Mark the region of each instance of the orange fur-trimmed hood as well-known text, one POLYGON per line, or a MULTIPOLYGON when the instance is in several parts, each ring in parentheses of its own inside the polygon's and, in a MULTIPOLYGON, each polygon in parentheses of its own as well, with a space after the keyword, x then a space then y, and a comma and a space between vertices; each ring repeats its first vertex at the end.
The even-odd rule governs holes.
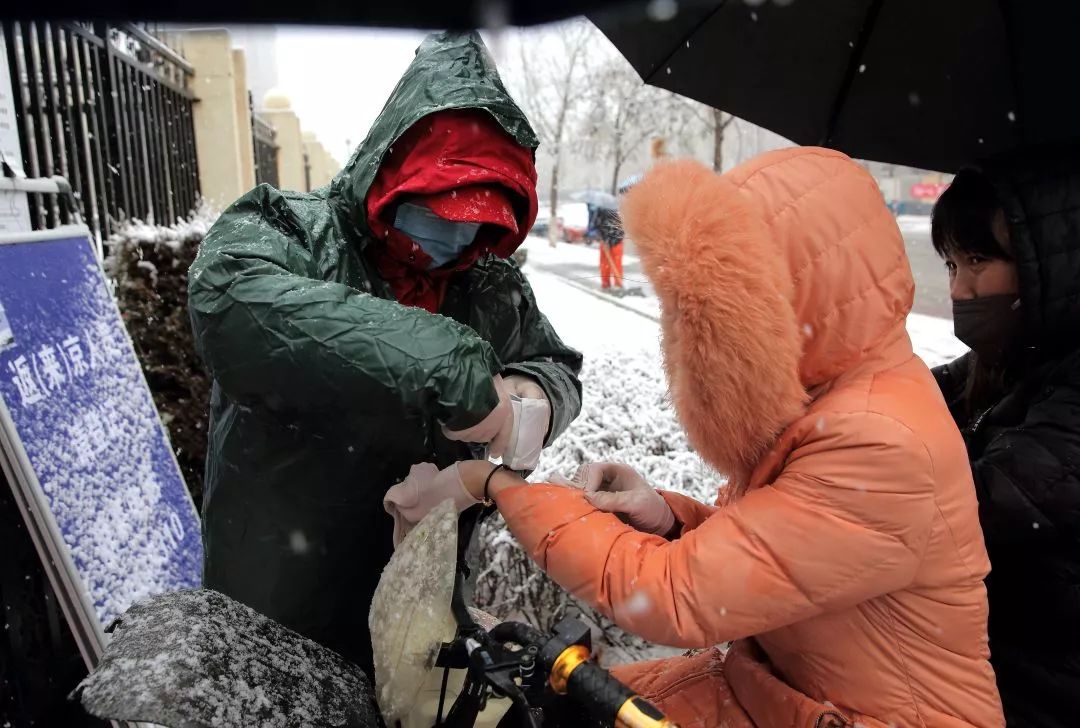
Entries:
POLYGON ((712 465, 742 483, 778 434, 804 411, 809 391, 828 383, 854 367, 902 331, 915 289, 899 231, 872 177, 861 166, 839 153, 819 148, 798 148, 765 154, 721 176, 694 161, 658 164, 628 195, 622 207, 624 226, 661 301, 665 365, 674 406, 694 448, 712 465))

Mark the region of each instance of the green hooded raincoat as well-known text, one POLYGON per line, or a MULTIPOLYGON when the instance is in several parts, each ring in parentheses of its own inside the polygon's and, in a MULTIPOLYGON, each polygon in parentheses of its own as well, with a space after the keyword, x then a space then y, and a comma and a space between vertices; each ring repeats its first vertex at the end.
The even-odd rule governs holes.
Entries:
POLYGON ((392 521, 382 508, 382 496, 419 461, 434 461, 441 467, 483 453, 443 438, 440 425, 460 430, 478 423, 497 404, 492 375, 524 374, 536 379, 550 399, 553 413, 548 443, 566 428, 580 411, 579 354, 563 344, 537 306, 528 282, 514 263, 488 255, 451 279, 439 315, 398 304, 368 254, 378 243, 367 228, 365 198, 386 151, 415 122, 437 111, 467 108, 486 110, 522 146, 534 150, 538 142, 525 116, 508 95, 483 44, 476 34, 441 34, 425 40, 365 140, 329 186, 304 195, 260 185, 227 208, 208 234, 188 279, 190 310, 199 351, 214 378, 204 503, 205 583, 370 669, 370 644, 366 621, 372 594, 392 551, 392 521))

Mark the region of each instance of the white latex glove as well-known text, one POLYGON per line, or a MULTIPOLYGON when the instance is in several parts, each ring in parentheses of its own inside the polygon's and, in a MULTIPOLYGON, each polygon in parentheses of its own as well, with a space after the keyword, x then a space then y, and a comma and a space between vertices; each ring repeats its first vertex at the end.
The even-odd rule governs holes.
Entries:
POLYGON ((586 499, 599 510, 624 515, 630 524, 636 529, 665 537, 675 526, 674 514, 661 495, 653 488, 632 467, 614 463, 594 463, 582 466, 573 480, 584 488, 586 499))
POLYGON ((454 431, 443 427, 443 433, 449 440, 478 443, 489 443, 492 457, 500 457, 511 436, 514 422, 510 398, 510 390, 500 375, 494 375, 493 381, 499 400, 495 408, 479 423, 463 430, 454 431))
POLYGON ((481 501, 473 497, 464 486, 456 463, 441 471, 432 463, 421 463, 413 466, 405 480, 393 486, 387 492, 383 499, 384 510, 394 518, 394 543, 395 549, 415 525, 438 504, 446 500, 452 500, 459 512, 481 501))

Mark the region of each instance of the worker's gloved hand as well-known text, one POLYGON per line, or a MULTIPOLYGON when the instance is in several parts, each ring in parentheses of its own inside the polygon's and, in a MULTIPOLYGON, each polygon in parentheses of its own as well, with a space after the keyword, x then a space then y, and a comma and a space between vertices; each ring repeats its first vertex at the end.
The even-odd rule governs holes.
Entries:
POLYGON ((544 391, 535 380, 527 376, 519 375, 510 375, 504 380, 511 393, 511 406, 513 418, 511 432, 502 452, 492 454, 502 458, 503 462, 512 470, 534 470, 537 465, 550 428, 551 420, 551 406, 544 391))
POLYGON ((586 499, 599 510, 623 515, 633 528, 665 537, 675 527, 675 517, 663 497, 653 488, 632 467, 614 463, 594 463, 582 466, 572 481, 584 488, 586 499))
POLYGON ((513 426, 513 415, 510 400, 510 391, 501 376, 495 375, 492 381, 498 395, 498 402, 494 409, 479 423, 463 430, 450 430, 443 426, 443 433, 449 440, 476 443, 489 443, 493 457, 500 457, 511 435, 513 426))
POLYGON ((463 511, 470 506, 481 502, 467 491, 462 481, 457 463, 440 471, 433 463, 421 463, 413 466, 405 480, 391 487, 383 498, 384 510, 394 518, 394 543, 395 549, 412 528, 416 526, 435 506, 448 499, 452 500, 458 511, 463 511))

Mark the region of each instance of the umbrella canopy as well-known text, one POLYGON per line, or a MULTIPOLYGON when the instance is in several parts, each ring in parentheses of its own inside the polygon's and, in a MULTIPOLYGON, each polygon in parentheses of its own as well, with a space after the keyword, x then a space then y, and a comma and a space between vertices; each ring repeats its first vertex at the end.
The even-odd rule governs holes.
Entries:
POLYGON ((600 209, 614 210, 618 210, 618 200, 615 195, 605 192, 597 190, 584 190, 570 195, 571 199, 577 202, 582 202, 600 209))
POLYGON ((619 182, 618 189, 619 194, 623 194, 636 184, 642 180, 643 175, 639 173, 626 178, 619 182))
POLYGON ((979 158, 1032 145, 1080 139, 1080 97, 1072 90, 1080 74, 1080 55, 1073 50, 1080 27, 1080 4, 1055 0, 828 0, 813 3, 802 0, 717 0, 702 4, 680 4, 674 17, 664 21, 629 12, 593 16, 594 21, 647 82, 713 106, 771 130, 798 143, 829 146, 858 158, 950 171, 979 158))

